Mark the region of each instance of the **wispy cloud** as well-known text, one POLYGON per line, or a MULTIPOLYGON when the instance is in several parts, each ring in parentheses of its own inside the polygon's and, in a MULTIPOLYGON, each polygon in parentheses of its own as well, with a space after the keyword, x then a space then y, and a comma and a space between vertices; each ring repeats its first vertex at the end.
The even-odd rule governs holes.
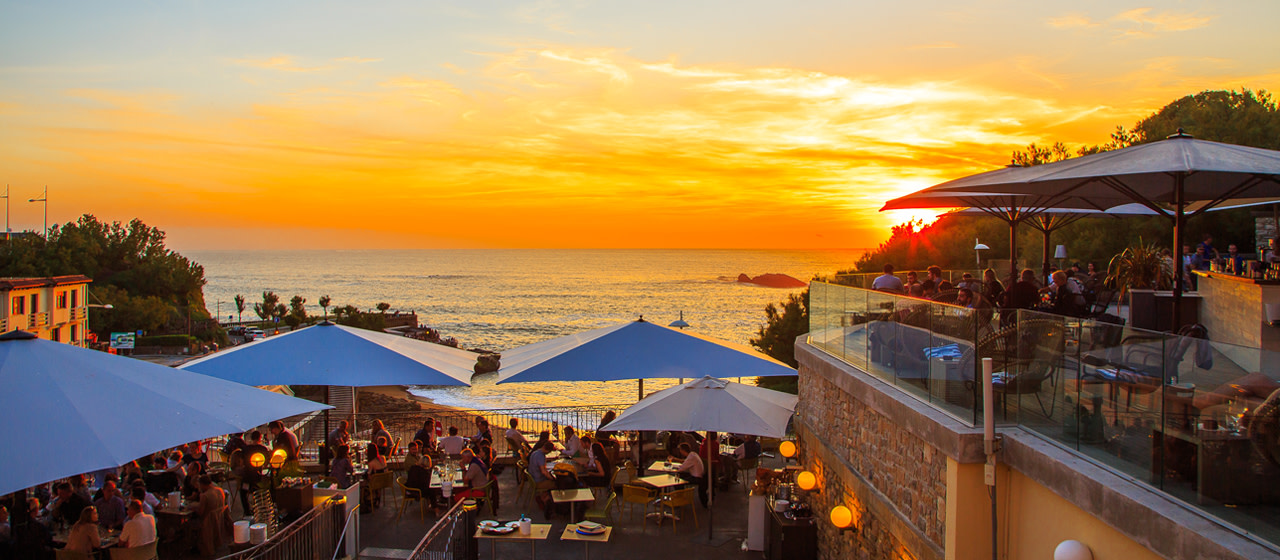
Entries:
POLYGON ((923 50, 946 49, 955 49, 960 47, 957 43, 948 41, 934 43, 913 45, 906 48, 909 50, 923 50))
POLYGON ((348 63, 363 64, 383 61, 383 59, 379 58, 371 58, 363 57, 350 56, 333 59, 335 63, 348 63))
POLYGON ((1062 29, 1081 28, 1103 28, 1113 33, 1118 38, 1148 38, 1160 34, 1193 30, 1207 26, 1213 20, 1213 16, 1167 11, 1156 11, 1148 6, 1124 11, 1103 20, 1096 20, 1083 13, 1071 13, 1048 18, 1046 22, 1049 26, 1062 29))

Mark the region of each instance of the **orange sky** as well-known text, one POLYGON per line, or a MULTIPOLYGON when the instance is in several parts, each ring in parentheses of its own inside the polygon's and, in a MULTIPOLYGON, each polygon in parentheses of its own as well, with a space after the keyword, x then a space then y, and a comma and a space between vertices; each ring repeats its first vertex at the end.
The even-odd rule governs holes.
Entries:
POLYGON ((1279 3, 1271 1, 1176 3, 1172 9, 1119 2, 1085 2, 1070 9, 999 2, 921 2, 902 7, 816 2, 785 8, 761 1, 714 8, 663 2, 626 7, 548 2, 510 3, 480 13, 465 4, 375 3, 366 8, 239 5, 126 8, 89 7, 71 13, 46 5, 0 4, 0 180, 12 188, 12 229, 39 229, 41 205, 25 202, 49 184, 51 222, 91 213, 112 221, 137 217, 168 232, 174 248, 687 247, 859 248, 873 246, 909 215, 875 212, 886 198, 1006 163, 1011 150, 1031 142, 1101 143, 1116 124, 1130 125, 1175 98, 1209 88, 1276 89, 1280 76, 1279 3))

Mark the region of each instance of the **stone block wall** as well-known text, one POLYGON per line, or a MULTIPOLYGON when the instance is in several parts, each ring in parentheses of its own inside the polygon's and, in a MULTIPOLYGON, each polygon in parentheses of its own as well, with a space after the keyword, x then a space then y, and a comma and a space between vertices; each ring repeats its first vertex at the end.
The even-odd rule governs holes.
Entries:
POLYGON ((944 547, 946 524, 946 479, 947 457, 928 443, 819 375, 808 372, 802 366, 799 378, 800 405, 797 411, 802 419, 805 433, 801 439, 805 467, 817 474, 823 493, 816 497, 817 514, 825 516, 836 503, 857 504, 860 530, 856 535, 839 533, 828 523, 822 524, 822 558, 932 558, 944 547), (894 526, 908 523, 910 528, 894 526), (856 488, 864 483, 869 489, 856 488))

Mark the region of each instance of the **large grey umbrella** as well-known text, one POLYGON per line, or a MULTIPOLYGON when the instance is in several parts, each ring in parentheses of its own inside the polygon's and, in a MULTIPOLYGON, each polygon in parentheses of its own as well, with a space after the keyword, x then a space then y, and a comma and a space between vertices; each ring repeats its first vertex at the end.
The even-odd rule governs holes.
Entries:
POLYGON ((236 383, 147 362, 40 339, 22 330, 0 335, 0 447, 0 495, 67 476, 121 465, 153 452, 200 439, 240 432, 273 420, 331 407, 236 383))
MULTIPOLYGON (((1280 151, 1262 149, 1194 139, 1180 131, 1169 139, 1032 167, 990 172, 927 188, 941 199, 948 193, 980 192, 1037 198, 1042 210, 1052 208, 1076 208, 1088 202, 1102 209, 1136 201, 1173 220, 1175 262, 1181 262, 1185 218, 1192 203, 1203 203, 1190 215, 1195 216, 1229 200, 1280 197, 1280 151)), ((1182 274, 1175 276, 1174 328, 1181 325, 1182 274)), ((885 209, 918 207, 919 201, 899 205, 899 199, 886 204, 885 209)), ((973 204, 960 204, 956 206, 978 206, 973 204)))
MULTIPOLYGON (((657 392, 630 407, 602 429, 612 431, 659 431, 663 430, 682 431, 731 432, 781 438, 785 437, 788 425, 798 401, 798 396, 767 389, 731 382, 727 380, 705 376, 698 379, 657 392)), ((708 484, 714 485, 713 457, 706 458, 708 484)), ((710 536, 713 513, 708 523, 710 536)))

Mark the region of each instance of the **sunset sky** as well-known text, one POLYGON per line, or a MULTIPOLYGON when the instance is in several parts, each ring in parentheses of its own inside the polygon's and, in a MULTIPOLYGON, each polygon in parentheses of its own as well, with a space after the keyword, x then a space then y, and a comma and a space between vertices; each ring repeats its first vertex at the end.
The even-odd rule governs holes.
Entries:
POLYGON ((1010 151, 1031 142, 1102 143, 1117 124, 1127 126, 1178 97, 1207 89, 1280 89, 1280 2, 1272 0, 1205 2, 797 1, 276 2, 2 2, 0 6, 0 182, 11 186, 11 227, 16 231, 41 228, 41 204, 26 202, 48 185, 51 223, 91 213, 108 220, 141 219, 168 232, 171 248, 694 247, 858 248, 874 246, 910 214, 877 212, 884 199, 1008 162, 1010 151))

